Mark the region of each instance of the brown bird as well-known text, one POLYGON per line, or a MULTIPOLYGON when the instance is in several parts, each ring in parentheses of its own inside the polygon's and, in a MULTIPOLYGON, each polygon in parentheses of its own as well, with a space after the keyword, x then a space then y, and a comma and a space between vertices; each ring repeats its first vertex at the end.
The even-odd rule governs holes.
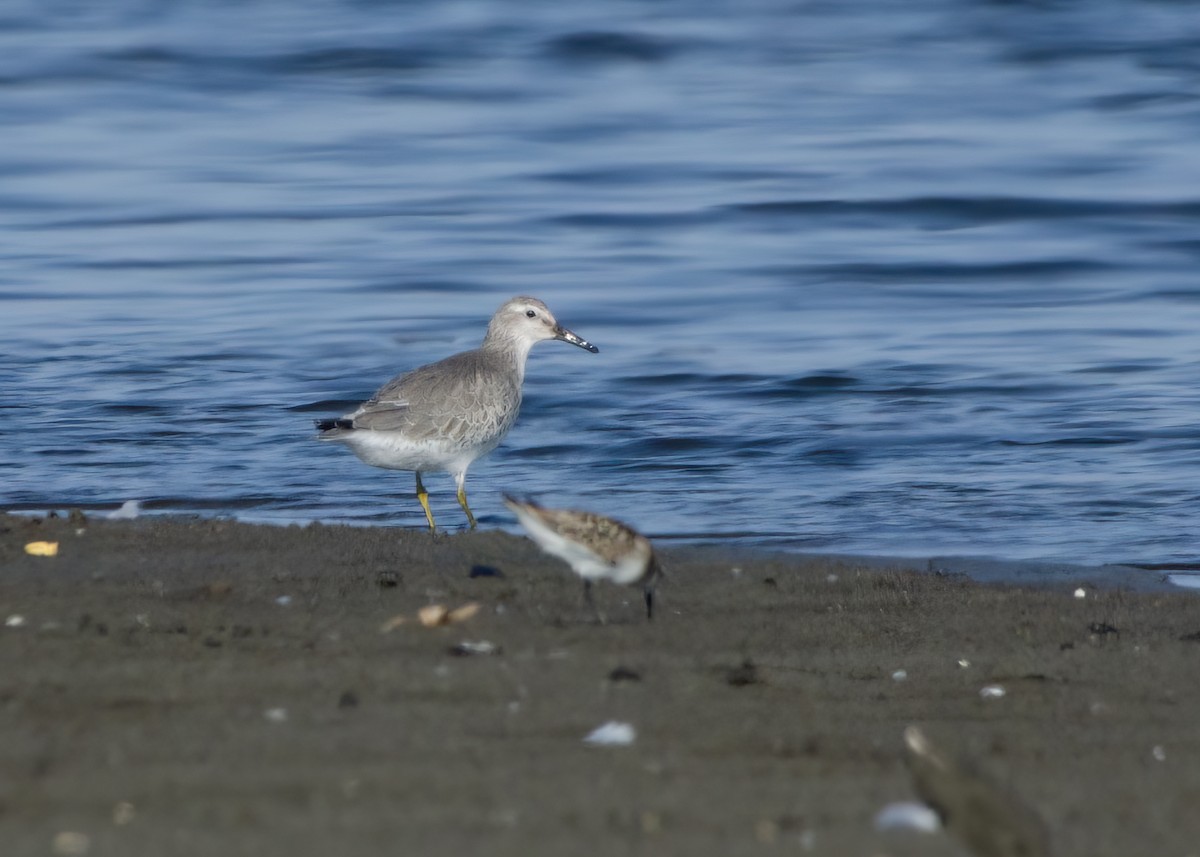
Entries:
POLYGON ((653 619, 654 587, 662 572, 649 540, 628 526, 611 518, 585 511, 550 509, 529 501, 521 501, 504 494, 504 501, 534 541, 546 552, 567 562, 584 581, 584 599, 592 609, 596 610, 591 591, 594 580, 608 580, 621 585, 642 585, 647 618, 653 619))

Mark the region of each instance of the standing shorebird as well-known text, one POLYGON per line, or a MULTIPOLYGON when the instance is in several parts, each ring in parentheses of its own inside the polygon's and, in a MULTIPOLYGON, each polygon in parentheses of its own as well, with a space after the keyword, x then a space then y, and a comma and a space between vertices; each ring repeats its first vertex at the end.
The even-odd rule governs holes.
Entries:
POLYGON ((317 420, 318 439, 345 443, 364 463, 381 468, 415 472, 417 496, 432 531, 437 531, 421 476, 423 472, 450 472, 457 486, 457 498, 472 529, 477 526, 465 493, 465 476, 470 463, 494 449, 513 426, 519 413, 526 360, 533 345, 544 340, 562 340, 594 353, 599 349, 559 324, 542 301, 529 297, 515 297, 501 306, 490 321, 482 346, 396 376, 357 409, 341 418, 317 420))
POLYGON ((600 616, 592 597, 592 583, 596 580, 607 580, 624 585, 642 584, 647 618, 653 618, 654 588, 661 570, 649 540, 626 525, 613 519, 585 511, 549 509, 529 501, 521 501, 504 494, 504 503, 513 512, 534 541, 546 552, 567 562, 583 580, 585 601, 600 616))

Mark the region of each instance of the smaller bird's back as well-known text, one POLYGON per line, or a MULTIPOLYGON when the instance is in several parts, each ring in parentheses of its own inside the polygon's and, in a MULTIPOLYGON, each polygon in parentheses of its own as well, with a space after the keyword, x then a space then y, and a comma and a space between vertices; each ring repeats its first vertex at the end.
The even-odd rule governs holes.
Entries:
POLYGON ((650 541, 624 523, 608 517, 585 511, 547 508, 530 501, 521 501, 505 494, 504 503, 513 511, 532 538, 546 551, 567 561, 578 574, 586 579, 607 579, 619 584, 650 583, 658 574, 658 566, 650 541))

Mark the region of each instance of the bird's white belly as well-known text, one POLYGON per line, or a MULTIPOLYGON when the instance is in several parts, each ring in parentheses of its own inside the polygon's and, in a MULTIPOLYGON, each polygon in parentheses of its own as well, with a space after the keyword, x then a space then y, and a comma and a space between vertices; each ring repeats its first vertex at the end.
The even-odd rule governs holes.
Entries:
POLYGON ((567 562, 579 576, 587 580, 608 580, 618 584, 627 585, 641 580, 646 570, 646 562, 644 557, 637 553, 632 553, 613 563, 607 561, 586 547, 541 525, 537 540, 543 549, 567 562))
POLYGON ((499 438, 487 444, 467 447, 458 444, 435 440, 414 440, 399 432, 368 430, 352 431, 338 439, 346 443, 361 461, 370 465, 386 469, 429 472, 462 472, 476 458, 491 451, 499 443, 499 438))

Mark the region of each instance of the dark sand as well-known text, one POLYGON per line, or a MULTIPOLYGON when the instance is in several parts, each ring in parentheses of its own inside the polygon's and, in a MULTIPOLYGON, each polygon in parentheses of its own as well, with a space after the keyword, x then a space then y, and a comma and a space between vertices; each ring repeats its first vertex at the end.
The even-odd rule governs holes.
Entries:
POLYGON ((960 577, 801 558, 725 556, 717 549, 664 550, 669 576, 659 589, 661 614, 646 624, 638 591, 598 589, 610 624, 599 626, 582 606, 579 581, 524 539, 501 533, 459 534, 433 541, 425 532, 314 526, 285 528, 170 520, 104 521, 0 519, 0 618, 23 616, 21 627, 0 627, 0 854, 56 854, 55 835, 75 831, 87 840, 57 839, 57 851, 97 855, 737 855, 775 852, 859 855, 962 853, 946 834, 878 833, 871 822, 891 802, 915 797, 902 759, 902 729, 917 722, 941 746, 974 760, 1039 810, 1053 829, 1057 854, 1102 855, 1200 855, 1200 600, 1188 593, 1093 590, 1077 600, 1065 578, 1048 588, 985 586, 960 577), (380 625, 428 604, 479 601, 484 610, 461 625, 430 629, 411 623, 384 634, 380 625), (591 748, 582 739, 612 719, 633 723, 637 741, 631 747, 591 748), (453 655, 460 641, 491 641, 502 651, 493 655, 453 655), (62 544, 58 558, 31 558, 24 545, 45 538, 62 544), (1004 698, 982 700, 979 691, 1001 684, 1004 698), (475 565, 501 574, 471 577, 475 565))

